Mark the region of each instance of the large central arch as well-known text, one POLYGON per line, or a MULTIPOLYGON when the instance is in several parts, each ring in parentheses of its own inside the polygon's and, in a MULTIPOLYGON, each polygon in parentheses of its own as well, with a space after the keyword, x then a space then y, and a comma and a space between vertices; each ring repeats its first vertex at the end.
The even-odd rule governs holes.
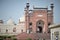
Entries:
POLYGON ((36 32, 38 33, 42 33, 44 24, 45 23, 41 20, 40 20, 36 22, 36 29, 37 27, 36 32))

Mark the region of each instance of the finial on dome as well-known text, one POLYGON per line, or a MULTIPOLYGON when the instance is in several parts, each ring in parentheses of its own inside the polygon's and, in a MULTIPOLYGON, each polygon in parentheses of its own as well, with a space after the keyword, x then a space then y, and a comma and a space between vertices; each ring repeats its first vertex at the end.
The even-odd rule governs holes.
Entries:
POLYGON ((27 3, 29 3, 29 0, 27 0, 27 3))
POLYGON ((20 20, 19 18, 19 22, 20 24, 20 20))

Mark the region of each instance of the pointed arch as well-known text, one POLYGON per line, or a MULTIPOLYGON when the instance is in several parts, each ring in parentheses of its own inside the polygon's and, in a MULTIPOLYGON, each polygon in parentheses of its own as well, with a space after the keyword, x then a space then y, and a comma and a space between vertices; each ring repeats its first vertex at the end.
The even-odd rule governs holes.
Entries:
POLYGON ((44 21, 40 20, 39 19, 36 23, 36 25, 37 31, 36 29, 37 33, 42 33, 44 24, 44 21))

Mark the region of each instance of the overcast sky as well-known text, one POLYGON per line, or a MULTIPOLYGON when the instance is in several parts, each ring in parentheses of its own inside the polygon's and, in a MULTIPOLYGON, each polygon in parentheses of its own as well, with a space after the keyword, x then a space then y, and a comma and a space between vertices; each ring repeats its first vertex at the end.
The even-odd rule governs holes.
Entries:
MULTIPOLYGON (((16 22, 14 23, 18 23, 18 21, 24 14, 24 9, 26 5, 27 1, 28 0, 0 0, 0 19, 4 20, 4 22, 6 22, 11 18, 16 22)), ((34 4, 34 6, 43 7, 47 7, 47 5, 50 10, 50 5, 52 1, 54 4, 54 20, 53 18, 55 24, 56 23, 60 23, 60 0, 52 0, 54 1, 50 0, 29 0, 30 5, 30 9, 32 9, 34 4)))

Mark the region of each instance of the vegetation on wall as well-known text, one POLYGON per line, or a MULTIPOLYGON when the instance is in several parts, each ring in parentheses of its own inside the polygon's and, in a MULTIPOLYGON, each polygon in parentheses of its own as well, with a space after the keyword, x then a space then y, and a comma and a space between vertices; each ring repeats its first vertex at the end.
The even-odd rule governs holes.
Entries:
POLYGON ((26 40, 33 40, 31 38, 27 38, 26 40))
POLYGON ((6 40, 7 38, 13 40, 17 40, 13 34, 13 36, 3 35, 5 36, 0 36, 0 40, 6 40))

